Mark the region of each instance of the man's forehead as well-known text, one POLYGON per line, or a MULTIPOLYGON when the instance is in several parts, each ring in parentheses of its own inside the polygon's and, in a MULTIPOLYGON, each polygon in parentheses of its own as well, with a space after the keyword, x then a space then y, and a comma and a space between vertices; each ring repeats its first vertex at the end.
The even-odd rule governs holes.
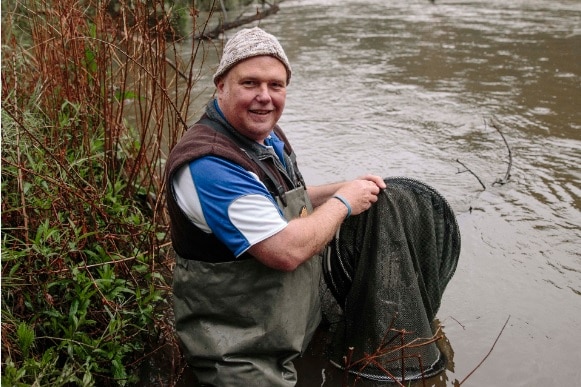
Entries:
POLYGON ((231 75, 238 77, 253 78, 261 79, 264 78, 274 78, 278 80, 279 78, 286 82, 287 76, 287 72, 286 68, 282 62, 275 58, 270 56, 259 56, 253 57, 240 62, 230 69, 226 76, 231 75))

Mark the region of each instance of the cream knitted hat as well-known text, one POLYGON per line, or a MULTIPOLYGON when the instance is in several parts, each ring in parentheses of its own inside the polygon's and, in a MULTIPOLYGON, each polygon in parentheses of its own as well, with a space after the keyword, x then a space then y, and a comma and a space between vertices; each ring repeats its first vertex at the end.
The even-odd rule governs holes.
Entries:
POLYGON ((226 73, 239 62, 252 57, 264 55, 272 56, 281 61, 286 68, 287 72, 287 85, 290 81, 291 75, 291 67, 284 51, 282 47, 276 38, 258 27, 243 29, 239 31, 226 43, 220 63, 216 72, 213 77, 214 83, 217 84, 218 79, 226 73))

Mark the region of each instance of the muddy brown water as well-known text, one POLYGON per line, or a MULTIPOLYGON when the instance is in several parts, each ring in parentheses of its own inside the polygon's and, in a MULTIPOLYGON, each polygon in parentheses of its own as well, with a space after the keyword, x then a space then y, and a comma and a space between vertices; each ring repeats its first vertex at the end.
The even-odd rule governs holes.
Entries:
MULTIPOLYGON (((462 251, 457 271, 445 292, 438 317, 447 339, 448 370, 428 385, 451 386, 462 380, 484 360, 463 386, 576 386, 581 384, 581 171, 581 0, 452 1, 386 0, 285 0, 278 13, 261 22, 261 26, 281 39, 294 71, 281 124, 296 149, 307 183, 318 184, 353 178, 369 171, 383 176, 411 176, 432 185, 448 199, 456 213, 462 232, 462 251), (507 184, 495 184, 510 171, 507 184)), ((302 365, 301 386, 341 386, 337 372, 319 359, 311 359, 302 365)), ((211 91, 210 77, 197 85, 202 95, 211 91)))

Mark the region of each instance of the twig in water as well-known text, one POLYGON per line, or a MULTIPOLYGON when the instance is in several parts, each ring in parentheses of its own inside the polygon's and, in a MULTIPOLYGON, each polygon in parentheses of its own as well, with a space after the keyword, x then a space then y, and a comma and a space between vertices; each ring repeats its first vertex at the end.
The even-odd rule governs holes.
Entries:
POLYGON ((415 359, 418 363, 423 386, 426 387, 425 372, 421 355, 420 353, 406 353, 405 350, 415 349, 427 346, 443 338, 441 331, 439 327, 431 338, 416 338, 405 344, 405 335, 412 332, 392 328, 396 316, 394 316, 386 333, 378 347, 373 353, 365 353, 361 359, 352 362, 354 348, 350 347, 347 355, 343 357, 345 365, 343 387, 348 386, 349 369, 357 369, 358 371, 355 383, 359 377, 359 373, 363 372, 368 366, 374 366, 378 369, 394 383, 398 386, 405 387, 402 383, 406 383, 405 374, 405 360, 410 359, 415 359), (387 363, 391 363, 401 361, 400 370, 402 375, 400 380, 381 364, 378 359, 386 357, 391 354, 400 352, 400 356, 391 360, 386 360, 387 363), (391 339, 387 340, 387 333, 395 334, 391 339), (401 342, 399 345, 394 342, 399 338, 401 342))
POLYGON ((464 325, 457 320, 457 319, 452 316, 448 316, 451 318, 459 324, 462 328, 464 330, 466 329, 464 325))
POLYGON ((486 187, 480 178, 471 170, 463 163, 458 159, 456 159, 457 162, 462 165, 465 169, 464 171, 458 171, 458 173, 469 172, 477 179, 485 191, 486 189, 486 187))
POLYGON ((491 125, 501 136, 507 148, 508 152, 509 160, 507 170, 505 175, 503 179, 498 179, 492 184, 498 184, 503 185, 507 183, 510 178, 510 172, 512 165, 512 154, 511 149, 505 137, 500 129, 500 124, 497 119, 493 117, 491 120, 491 125))
POLYGON ((462 385, 484 362, 488 357, 490 355, 499 339, 503 332, 510 319, 511 316, 509 315, 501 330, 498 335, 489 351, 486 355, 474 369, 458 384, 458 386, 462 385))

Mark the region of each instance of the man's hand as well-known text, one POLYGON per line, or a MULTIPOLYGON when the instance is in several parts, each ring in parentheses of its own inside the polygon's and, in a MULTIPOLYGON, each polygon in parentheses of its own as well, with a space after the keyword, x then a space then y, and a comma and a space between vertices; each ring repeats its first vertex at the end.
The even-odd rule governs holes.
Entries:
POLYGON ((351 207, 351 215, 357 215, 365 211, 371 207, 371 205, 377 201, 377 196, 381 190, 386 188, 386 185, 384 181, 381 177, 369 174, 352 181, 346 182, 334 193, 343 197, 348 202, 351 207))

